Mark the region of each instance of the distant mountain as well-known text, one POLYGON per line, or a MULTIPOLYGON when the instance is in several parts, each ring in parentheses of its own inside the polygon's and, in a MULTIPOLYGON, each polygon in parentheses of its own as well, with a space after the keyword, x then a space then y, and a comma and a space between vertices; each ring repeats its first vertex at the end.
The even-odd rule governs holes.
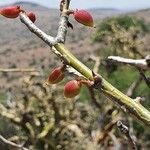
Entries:
POLYGON ((41 11, 45 11, 49 10, 49 8, 35 3, 29 2, 24 2, 26 1, 22 2, 24 1, 20 2, 17 2, 12 5, 16 5, 23 6, 23 8, 25 8, 27 10, 38 11, 36 10, 41 11))
POLYGON ((143 18, 145 21, 150 23, 150 16, 149 18, 150 14, 150 8, 146 9, 140 10, 139 11, 131 13, 131 15, 135 16, 139 18, 143 18))

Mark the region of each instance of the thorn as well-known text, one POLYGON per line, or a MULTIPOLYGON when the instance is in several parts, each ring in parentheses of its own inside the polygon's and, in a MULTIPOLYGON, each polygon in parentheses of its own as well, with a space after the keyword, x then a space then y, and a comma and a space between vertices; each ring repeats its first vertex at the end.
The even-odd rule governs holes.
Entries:
POLYGON ((73 31, 73 26, 68 20, 67 25, 69 29, 70 27, 73 31))
POLYGON ((93 87, 97 89, 100 87, 102 87, 102 78, 93 71, 92 70, 93 79, 94 77, 94 82, 93 87))

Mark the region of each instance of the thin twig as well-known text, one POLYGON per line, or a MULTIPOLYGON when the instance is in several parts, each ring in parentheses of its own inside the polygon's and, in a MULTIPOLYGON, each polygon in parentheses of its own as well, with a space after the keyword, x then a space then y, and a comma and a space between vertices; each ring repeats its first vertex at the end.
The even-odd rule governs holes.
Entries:
POLYGON ((26 148, 21 145, 17 144, 6 139, 1 135, 0 136, 0 140, 4 142, 6 144, 10 145, 10 146, 18 148, 24 150, 30 150, 26 148))
POLYGON ((142 69, 138 69, 141 76, 149 88, 150 88, 150 77, 146 77, 143 70, 142 69))
POLYGON ((28 68, 30 69, 26 68, 28 69, 24 68, 26 69, 22 68, 10 68, 8 69, 0 68, 0 72, 40 72, 38 70, 34 69, 30 68, 32 69, 28 68))
POLYGON ((109 132, 108 134, 111 138, 114 143, 114 149, 117 150, 121 150, 121 144, 116 137, 112 132, 109 132))
POLYGON ((21 22, 25 24, 31 32, 35 34, 40 38, 46 43, 50 46, 54 45, 55 41, 55 40, 52 36, 48 35, 37 27, 36 25, 32 23, 32 22, 28 17, 25 12, 21 12, 20 14, 20 18, 21 22))
POLYGON ((120 130, 122 134, 124 134, 127 138, 131 147, 133 150, 137 150, 137 147, 135 142, 132 138, 129 131, 128 127, 124 125, 121 121, 118 121, 117 124, 118 129, 120 130))
POLYGON ((93 87, 89 87, 89 89, 88 87, 91 98, 92 103, 99 109, 101 109, 101 105, 97 102, 94 91, 93 87))
POLYGON ((104 141, 111 131, 115 125, 118 120, 119 120, 120 116, 118 114, 113 120, 104 127, 104 131, 100 132, 99 137, 98 135, 97 142, 100 143, 102 141, 104 141))
POLYGON ((142 78, 141 77, 137 77, 139 78, 135 80, 130 86, 127 90, 126 94, 130 97, 132 96, 134 92, 140 84, 142 80, 142 78))
POLYGON ((137 59, 137 60, 126 58, 121 57, 117 56, 109 56, 108 59, 110 62, 115 63, 119 63, 126 64, 136 67, 147 70, 150 69, 149 65, 148 64, 146 59, 137 59))
POLYGON ((56 41, 59 42, 64 43, 66 38, 67 30, 68 26, 68 22, 69 14, 68 13, 69 9, 68 11, 69 8, 70 0, 62 0, 61 3, 60 7, 63 7, 59 9, 61 10, 60 22, 59 20, 59 26, 56 38, 56 41))
POLYGON ((100 65, 101 65, 101 60, 100 56, 92 56, 94 55, 90 56, 90 58, 89 59, 96 62, 95 63, 93 70, 95 73, 98 73, 100 65))

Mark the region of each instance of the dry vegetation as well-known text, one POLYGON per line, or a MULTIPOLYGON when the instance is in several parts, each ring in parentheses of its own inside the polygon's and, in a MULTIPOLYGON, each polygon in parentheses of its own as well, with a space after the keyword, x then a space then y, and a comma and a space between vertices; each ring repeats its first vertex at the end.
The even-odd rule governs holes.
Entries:
MULTIPOLYGON (((118 129, 116 124, 119 119, 129 128, 130 135, 136 143, 139 149, 148 150, 150 146, 149 141, 150 134, 147 131, 147 129, 122 112, 104 97, 100 93, 93 94, 93 91, 84 87, 81 92, 80 96, 68 101, 63 97, 63 88, 65 81, 60 84, 52 86, 48 86, 44 83, 50 70, 61 62, 51 53, 49 52, 49 48, 40 40, 32 34, 21 24, 19 20, 7 20, 1 17, 0 22, 0 35, 0 60, 1 68, 24 68, 31 67, 41 71, 40 73, 0 73, 1 78, 0 79, 0 109, 1 113, 0 122, 0 134, 4 135, 9 140, 22 145, 27 148, 32 149, 46 150, 55 149, 64 149, 83 150, 87 149, 91 150, 106 149, 114 149, 116 150, 131 149, 134 145, 126 134, 121 133, 118 129)), ((139 78, 139 73, 134 69, 130 69, 127 67, 120 67, 108 64, 105 60, 108 55, 108 49, 105 49, 110 43, 115 45, 117 40, 122 38, 120 36, 114 43, 110 40, 110 36, 107 40, 96 43, 92 43, 91 36, 98 31, 98 28, 89 30, 80 25, 72 21, 74 25, 74 30, 69 30, 66 44, 76 56, 88 65, 92 69, 96 67, 97 63, 100 58, 100 69, 96 68, 97 72, 101 72, 103 74, 118 88, 126 93, 133 81, 139 78), (92 55, 100 56, 103 55, 103 57, 96 57, 92 55), (106 54, 102 50, 106 50, 106 54)), ((50 10, 37 5, 33 5, 26 3, 23 8, 34 10, 37 15, 38 20, 35 24, 48 33, 56 34, 57 26, 59 19, 59 12, 56 10, 50 10)), ((141 96, 147 101, 142 103, 148 107, 150 95, 149 90, 144 81, 140 81, 141 86, 137 87, 130 96, 134 98, 141 96)), ((138 38, 138 43, 141 39, 143 42, 141 47, 136 42, 137 49, 145 56, 150 52, 148 44, 150 37, 147 33, 145 36, 138 38)), ((125 51, 124 55, 134 58, 141 58, 141 56, 135 52, 131 51, 133 47, 128 43, 124 43, 120 45, 124 45, 131 49, 129 53, 125 51)), ((149 22, 148 17, 144 17, 150 14, 150 10, 146 10, 130 14, 130 15, 144 18, 146 22, 149 22)), ((112 12, 117 16, 120 12, 113 11, 107 12, 107 16, 98 16, 99 10, 92 11, 99 24, 99 19, 109 16, 112 12)), ((135 42, 135 41, 132 37, 137 30, 131 30, 126 31, 126 38, 131 38, 135 42)), ((1 149, 12 149, 12 147, 0 142, 1 149)), ((123 47, 119 47, 117 54, 124 54, 119 50, 123 47)), ((120 31, 118 35, 122 36, 125 32, 120 31)), ((145 75, 149 76, 149 72, 145 75)))

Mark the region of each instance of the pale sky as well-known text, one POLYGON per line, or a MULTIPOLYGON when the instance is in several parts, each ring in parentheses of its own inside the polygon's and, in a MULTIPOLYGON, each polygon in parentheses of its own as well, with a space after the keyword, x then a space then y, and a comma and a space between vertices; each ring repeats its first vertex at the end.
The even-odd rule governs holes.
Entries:
MULTIPOLYGON (((84 8, 114 8, 127 10, 128 9, 137 9, 150 8, 150 0, 71 0, 71 7, 74 8, 79 8, 77 9, 84 8)), ((48 7, 57 8, 58 8, 60 0, 23 0, 25 1, 38 3, 48 7)), ((9 4, 17 1, 18 2, 23 1, 21 0, 0 0, 0 5, 9 4)))

